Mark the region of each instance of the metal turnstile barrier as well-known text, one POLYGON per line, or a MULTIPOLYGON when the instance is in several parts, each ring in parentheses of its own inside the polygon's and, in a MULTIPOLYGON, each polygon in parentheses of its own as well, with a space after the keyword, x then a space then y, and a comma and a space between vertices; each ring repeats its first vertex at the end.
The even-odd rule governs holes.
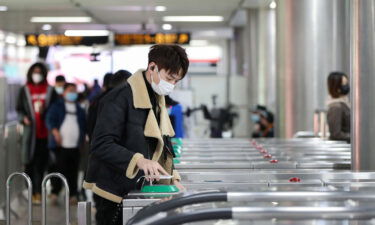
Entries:
POLYGON ((139 211, 134 217, 124 224, 131 225, 149 224, 148 225, 178 224, 208 220, 219 219, 258 220, 271 218, 289 220, 312 220, 316 219, 333 220, 346 220, 365 219, 367 220, 375 218, 375 206, 373 203, 375 196, 374 192, 307 192, 303 191, 301 192, 219 192, 201 193, 179 197, 173 199, 165 202, 160 202, 139 211), (231 202, 237 204, 241 202, 288 202, 287 206, 255 207, 240 207, 204 209, 195 209, 189 208, 187 211, 181 210, 177 212, 168 213, 168 211, 173 210, 191 205, 197 205, 212 202, 231 202), (315 206, 313 207, 293 205, 293 202, 304 202, 307 201, 344 201, 362 201, 370 204, 364 205, 338 206, 315 206))
MULTIPOLYGON (((12 213, 11 204, 11 195, 10 191, 12 182, 16 176, 20 176, 24 178, 26 182, 28 190, 28 213, 27 224, 32 225, 33 215, 32 194, 33 196, 32 182, 29 176, 25 173, 18 172, 14 172, 7 178, 6 185, 6 205, 5 203, 6 211, 6 225, 11 225, 11 211, 12 213)), ((47 197, 46 184, 49 179, 53 177, 56 177, 62 180, 63 184, 64 184, 66 197, 65 200, 65 211, 66 209, 65 216, 66 214, 65 224, 68 225, 70 224, 69 197, 69 187, 67 182, 65 178, 62 174, 58 173, 52 173, 45 176, 42 182, 42 225, 47 225, 47 212, 46 199, 47 197)))
POLYGON ((45 176, 42 182, 42 225, 47 225, 47 212, 46 203, 47 195, 46 186, 47 182, 50 178, 55 177, 61 179, 64 185, 65 189, 65 223, 66 225, 70 225, 70 216, 69 193, 70 193, 68 184, 66 179, 62 174, 58 173, 52 173, 45 176))
POLYGON ((27 174, 18 172, 14 172, 16 173, 12 173, 8 178, 6 182, 6 225, 10 225, 11 223, 11 203, 10 186, 12 181, 16 176, 20 176, 24 178, 26 180, 28 188, 28 220, 27 224, 30 225, 32 224, 32 183, 30 178, 27 174))
POLYGON ((78 225, 91 225, 91 202, 78 202, 77 213, 77 219, 78 225))

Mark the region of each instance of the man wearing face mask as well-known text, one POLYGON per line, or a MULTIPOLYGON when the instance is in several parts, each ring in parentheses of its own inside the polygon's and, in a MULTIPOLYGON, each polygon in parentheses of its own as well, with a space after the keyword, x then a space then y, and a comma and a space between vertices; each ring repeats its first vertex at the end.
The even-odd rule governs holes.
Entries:
POLYGON ((58 75, 57 77, 56 75, 55 82, 55 89, 56 93, 60 96, 62 96, 62 95, 64 91, 64 86, 66 82, 65 77, 62 75, 58 75))
POLYGON ((327 120, 329 128, 331 140, 342 140, 350 142, 350 104, 348 95, 350 90, 349 85, 349 80, 346 74, 339 72, 333 72, 329 74, 327 82, 328 86, 328 90, 331 98, 329 99, 328 104, 327 120))
POLYGON ((179 183, 180 177, 174 168, 173 161, 174 154, 170 140, 175 134, 171 124, 165 104, 165 96, 172 92, 177 82, 184 78, 188 70, 189 62, 185 50, 177 45, 156 45, 151 47, 148 57, 147 70, 139 70, 129 78, 127 82, 114 89, 100 100, 97 120, 91 143, 91 149, 84 187, 93 191, 97 197, 96 206, 97 210, 96 219, 98 225, 105 225, 109 224, 116 225, 122 224, 122 201, 130 191, 140 188, 137 182, 144 175, 148 181, 166 184, 174 184, 181 190, 185 188, 179 183), (170 180, 160 180, 159 175, 170 175, 174 177, 170 180))
MULTIPOLYGON (((64 86, 66 82, 65 78, 63 75, 59 75, 55 77, 55 84, 54 89, 59 98, 56 98, 56 100, 60 99, 60 97, 63 97, 64 87, 64 86)), ((49 149, 49 156, 48 173, 52 173, 57 172, 56 157, 56 149, 49 149)), ((61 180, 55 177, 54 176, 51 180, 52 193, 59 193, 56 191, 61 189, 61 180)), ((51 194, 49 197, 52 203, 57 203, 57 195, 53 194, 51 194)))
MULTIPOLYGON (((85 135, 85 112, 79 105, 77 102, 78 95, 76 85, 72 83, 65 83, 64 90, 62 97, 52 104, 46 115, 46 122, 49 132, 49 149, 55 149, 57 167, 57 171, 63 174, 67 179, 70 191, 70 200, 73 205, 77 202, 77 190, 79 158, 80 158, 79 149, 80 145, 83 143, 85 135)), ((54 187, 51 194, 57 196, 61 189, 61 183, 55 183, 60 187, 54 187)), ((53 197, 52 199, 57 199, 57 197, 53 197)))
POLYGON ((47 143, 48 132, 45 123, 45 114, 51 102, 57 97, 55 92, 53 91, 53 87, 49 86, 46 79, 48 71, 46 67, 43 63, 34 63, 29 69, 27 73, 27 84, 21 88, 18 96, 16 109, 18 114, 19 121, 23 126, 21 153, 21 158, 22 162, 25 166, 25 171, 31 178, 33 186, 33 203, 40 204, 41 200, 41 184, 48 160, 49 152, 48 154, 47 143))

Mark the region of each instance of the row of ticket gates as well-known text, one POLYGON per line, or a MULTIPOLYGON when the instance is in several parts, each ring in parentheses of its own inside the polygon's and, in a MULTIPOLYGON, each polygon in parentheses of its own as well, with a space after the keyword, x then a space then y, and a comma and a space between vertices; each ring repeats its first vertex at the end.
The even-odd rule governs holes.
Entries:
MULTIPOLYGON (((311 138, 307 139, 261 139, 257 140, 239 139, 199 139, 189 140, 173 139, 175 155, 174 163, 182 178, 182 183, 188 191, 179 191, 174 185, 154 185, 145 183, 141 190, 129 193, 123 202, 123 224, 132 225, 139 224, 163 225, 191 223, 198 224, 291 224, 308 225, 319 224, 375 224, 375 172, 352 172, 350 168, 351 156, 350 145, 346 143, 311 138)), ((94 224, 91 213, 92 209, 91 202, 79 202, 77 209, 77 225, 89 225, 94 224)), ((47 180, 54 176, 60 177, 66 184, 64 177, 59 174, 50 174, 43 180, 42 225, 47 225, 46 184, 47 180)), ((69 212, 68 194, 66 198, 65 221, 60 224, 71 224, 69 212)), ((7 194, 13 178, 18 175, 25 177, 30 185, 27 175, 20 173, 14 173, 7 180, 7 194)), ((11 217, 10 198, 8 193, 6 220, 8 225, 11 217)), ((29 215, 33 215, 30 201, 29 206, 29 215)), ((30 216, 28 224, 33 222, 30 216)), ((171 177, 161 177, 167 180, 171 177)))

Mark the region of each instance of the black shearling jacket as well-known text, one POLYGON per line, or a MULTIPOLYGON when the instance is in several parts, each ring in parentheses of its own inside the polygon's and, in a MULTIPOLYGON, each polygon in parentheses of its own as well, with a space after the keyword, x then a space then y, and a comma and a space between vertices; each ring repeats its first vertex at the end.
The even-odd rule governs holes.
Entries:
POLYGON ((151 103, 146 84, 146 81, 143 76, 141 69, 128 79, 128 82, 118 87, 111 91, 100 101, 96 125, 94 131, 91 143, 89 160, 85 180, 83 186, 87 189, 91 189, 95 194, 114 202, 120 203, 127 193, 137 188, 137 179, 145 174, 136 167, 136 161, 143 157, 157 161, 176 179, 180 179, 178 172, 174 170, 173 161, 173 153, 170 138, 174 136, 174 132, 166 109, 164 96, 157 96, 157 100, 160 110, 160 124, 157 120, 151 103), (153 145, 150 145, 150 140, 154 140, 153 145), (155 149, 150 149, 150 146, 155 146, 155 149))

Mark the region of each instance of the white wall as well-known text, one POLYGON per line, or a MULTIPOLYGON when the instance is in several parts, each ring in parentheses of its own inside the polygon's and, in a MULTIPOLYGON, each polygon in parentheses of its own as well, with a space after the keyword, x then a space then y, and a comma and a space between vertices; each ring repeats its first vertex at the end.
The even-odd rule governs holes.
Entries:
POLYGON ((29 66, 37 60, 38 49, 36 48, 25 47, 24 36, 11 33, 4 32, 0 30, 0 76, 6 77, 8 83, 24 83, 26 79, 26 73, 29 66))
MULTIPOLYGON (((213 107, 212 102, 212 96, 217 94, 217 107, 224 107, 226 103, 227 80, 225 76, 191 76, 190 78, 191 89, 193 93, 193 104, 196 108, 202 104, 206 104, 210 110, 213 107)), ((249 119, 247 103, 248 102, 247 91, 247 84, 246 77, 234 75, 230 77, 230 102, 237 107, 235 111, 239 114, 239 118, 235 124, 234 133, 235 137, 248 137, 249 135, 248 127, 249 119)), ((193 119, 195 123, 194 132, 197 137, 209 136, 209 121, 204 120, 202 112, 194 113, 193 119)))

